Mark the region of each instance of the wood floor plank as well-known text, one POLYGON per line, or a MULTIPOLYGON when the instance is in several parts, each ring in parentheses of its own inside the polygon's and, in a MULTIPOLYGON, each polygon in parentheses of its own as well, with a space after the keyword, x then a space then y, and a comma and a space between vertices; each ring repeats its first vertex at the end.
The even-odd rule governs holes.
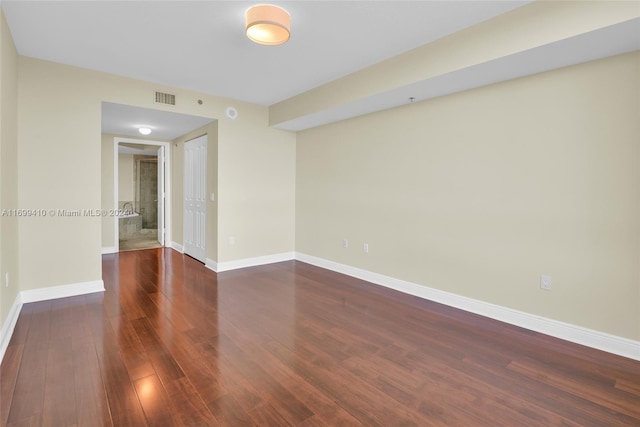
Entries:
POLYGON ((9 415, 10 408, 13 400, 15 387, 23 352, 24 344, 9 345, 4 355, 0 369, 0 425, 6 425, 9 415))
MULTIPOLYGON (((210 408, 216 405, 220 398, 225 402, 230 398, 245 414, 263 402, 262 395, 257 388, 255 384, 251 381, 233 364, 225 363, 215 343, 203 343, 198 346, 200 350, 198 354, 205 360, 209 361, 215 368, 215 376, 219 387, 218 391, 227 391, 213 400, 211 398, 201 394, 210 408)), ((212 410, 212 413, 217 413, 212 410)))
POLYGON ((126 366, 121 354, 118 340, 109 322, 108 316, 92 311, 96 321, 101 319, 102 323, 95 324, 94 335, 96 350, 98 356, 101 375, 109 407, 112 422, 114 426, 146 426, 145 418, 126 366))
POLYGON ((20 420, 16 421, 9 422, 6 427, 41 427, 43 424, 43 418, 39 413, 28 418, 24 418, 20 420))
POLYGON ((153 327, 147 318, 143 317, 132 321, 131 323, 156 373, 163 382, 169 382, 184 377, 184 373, 161 341, 153 327))
POLYGON ((254 423, 247 411, 244 411, 232 393, 220 397, 209 404, 209 409, 216 414, 221 426, 230 427, 257 427, 259 424, 254 423))
POLYGON ((640 361, 619 357, 398 292, 293 260, 216 274, 192 258, 167 248, 134 251, 102 256, 106 292, 24 305, 0 369, 0 425, 161 426, 439 426, 640 426, 640 361))
POLYGON ((583 379, 579 381, 561 375, 538 362, 530 360, 519 360, 511 363, 508 368, 534 379, 580 397, 586 400, 594 402, 604 407, 619 413, 624 414, 635 419, 640 419, 640 398, 625 393, 615 388, 615 383, 608 386, 593 386, 583 379))
POLYGON ((577 425, 568 420, 563 420, 554 413, 529 401, 514 397, 511 388, 499 388, 482 378, 475 375, 471 375, 459 366, 449 366, 439 363, 431 363, 429 368, 422 368, 427 379, 422 389, 423 398, 421 404, 423 406, 432 404, 434 400, 439 401, 444 408, 457 401, 461 411, 457 415, 463 416, 469 420, 463 424, 498 425, 525 425, 529 423, 536 425, 577 425), (456 379, 451 381, 452 376, 456 379))
POLYGON ((561 418, 565 424, 584 426, 618 425, 623 426, 633 425, 633 421, 622 414, 615 414, 593 402, 588 401, 553 387, 543 387, 539 382, 510 370, 507 366, 499 366, 476 357, 470 357, 465 359, 463 364, 459 365, 459 369, 467 374, 480 379, 491 385, 492 389, 506 390, 519 405, 530 405, 535 408, 532 412, 531 418, 535 419, 543 412, 548 419, 561 418))
POLYGON ((33 309, 32 304, 24 305, 19 315, 12 335, 8 345, 17 345, 25 343, 28 332, 33 309))
POLYGON ((260 391, 263 400, 268 399, 272 406, 280 412, 280 416, 290 424, 295 425, 312 416, 313 412, 302 403, 290 391, 277 381, 257 363, 252 359, 255 352, 252 348, 241 348, 237 346, 229 338, 218 345, 224 348, 224 355, 222 359, 224 363, 234 367, 249 381, 260 391))
POLYGON ((209 410, 204 401, 195 388, 187 378, 181 378, 165 384, 165 387, 174 416, 177 420, 179 425, 186 426, 212 426, 217 425, 220 423, 209 410))
POLYGON ((615 386, 617 389, 625 391, 634 395, 640 398, 640 381, 636 382, 629 381, 625 380, 616 380, 615 386))
POLYGON ((312 417, 307 419, 298 425, 298 427, 323 427, 328 425, 335 426, 350 426, 361 425, 359 424, 329 424, 321 419, 319 416, 314 416, 312 417))
POLYGON ((195 327, 188 321, 186 317, 182 315, 181 307, 178 305, 174 306, 173 302, 166 297, 162 292, 149 293, 149 298, 157 307, 159 311, 173 326, 175 330, 182 332, 191 330, 195 327))
POLYGON ((112 425, 109 405, 103 383, 98 356, 96 352, 94 341, 92 336, 72 337, 73 359, 73 366, 74 370, 73 374, 75 389, 74 387, 77 410, 77 427, 108 426, 112 425))
POLYGON ((84 296, 77 296, 75 297, 63 298, 51 301, 50 330, 49 334, 51 343, 69 337, 76 339, 92 335, 91 326, 87 321, 85 309, 85 300, 84 296))
MULTIPOLYGON (((281 427, 286 427, 292 425, 270 404, 262 404, 248 412, 248 415, 255 424, 260 426, 281 427)), ((301 423, 297 423, 294 425, 298 425, 301 423)))
POLYGON ((145 349, 138 336, 132 324, 126 315, 116 317, 109 318, 114 331, 117 331, 117 335, 118 343, 123 360, 127 368, 128 373, 132 380, 136 380, 140 378, 146 377, 155 373, 155 371, 145 349))
POLYGON ((311 410, 314 415, 308 418, 315 420, 312 422, 305 419, 300 425, 312 424, 318 422, 322 422, 326 425, 337 426, 357 426, 362 424, 339 405, 338 406, 332 396, 321 392, 306 378, 300 375, 263 348, 254 348, 255 359, 263 368, 269 372, 272 377, 288 390, 307 407, 311 410))
POLYGON ((227 380, 227 376, 219 374, 222 372, 218 368, 218 361, 216 357, 209 352, 205 350, 198 344, 193 343, 186 335, 166 344, 169 351, 181 368, 188 379, 195 389, 199 397, 206 403, 214 400, 228 393, 231 389, 226 386, 227 380))
POLYGON ((146 425, 145 419, 137 397, 128 377, 123 362, 117 360, 117 356, 112 354, 104 356, 101 360, 101 366, 103 379, 113 425, 116 426, 139 426, 146 425))
POLYGON ((29 329, 25 340, 25 344, 14 391, 13 399, 8 419, 9 424, 16 424, 35 416, 42 421, 42 416, 46 375, 46 363, 48 355, 50 309, 50 301, 41 303, 34 303, 31 309, 31 319, 29 329))
POLYGON ((140 401, 147 421, 147 425, 151 427, 156 427, 177 426, 178 424, 170 409, 169 403, 170 401, 163 386, 155 374, 147 377, 138 379, 134 383, 137 394, 140 401))
POLYGON ((306 377, 313 385, 324 393, 330 395, 355 418, 364 425, 373 426, 384 426, 402 423, 406 425, 434 425, 426 419, 423 419, 413 411, 404 410, 397 413, 397 404, 387 398, 381 393, 376 392, 372 387, 337 364, 326 360, 317 359, 313 362, 297 357, 296 353, 282 346, 278 343, 272 342, 269 347, 275 357, 283 362, 287 361, 289 365, 300 375, 306 377))
POLYGON ((42 418, 43 416, 43 425, 52 427, 73 426, 77 426, 77 410, 74 375, 73 356, 73 350, 71 342, 71 336, 50 341, 46 366, 45 388, 42 418))

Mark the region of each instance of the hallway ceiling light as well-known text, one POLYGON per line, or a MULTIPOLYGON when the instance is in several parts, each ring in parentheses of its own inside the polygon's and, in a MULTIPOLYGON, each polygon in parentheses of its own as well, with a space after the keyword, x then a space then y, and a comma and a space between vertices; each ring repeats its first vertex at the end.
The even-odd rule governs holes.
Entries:
POLYGON ((291 17, 287 11, 277 6, 265 4, 253 6, 246 11, 246 33, 247 37, 258 44, 269 45, 279 45, 288 41, 290 37, 290 25, 291 17))
POLYGON ((147 127, 141 127, 137 130, 143 135, 149 135, 151 133, 151 129, 147 127))

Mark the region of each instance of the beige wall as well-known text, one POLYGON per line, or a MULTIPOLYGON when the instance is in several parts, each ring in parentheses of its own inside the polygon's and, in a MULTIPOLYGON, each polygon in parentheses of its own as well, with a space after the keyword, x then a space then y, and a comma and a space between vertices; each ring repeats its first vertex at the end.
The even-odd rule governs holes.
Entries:
POLYGON ((217 261, 222 262, 247 258, 294 251, 295 199, 295 168, 296 134, 269 128, 266 132, 267 116, 258 110, 239 110, 239 117, 235 120, 223 120, 219 121, 218 158, 218 235, 219 241, 217 261), (232 236, 236 238, 236 245, 230 245, 228 239, 232 236))
MULTIPOLYGON (((18 56, 2 10, 0 9, 0 176, 0 210, 18 208, 17 132, 18 76, 18 56)), ((2 328, 12 305, 19 291, 18 256, 18 217, 0 216, 0 330, 2 328), (9 286, 5 287, 5 276, 8 272, 10 277, 9 286)))
MULTIPOLYGON (((106 152, 101 141, 101 101, 166 110, 212 118, 223 117, 225 108, 233 105, 240 112, 237 120, 221 120, 218 124, 219 155, 219 163, 232 165, 219 175, 219 196, 242 193, 242 199, 238 203, 230 196, 219 208, 219 230, 242 228, 243 244, 237 245, 232 253, 226 253, 227 259, 245 258, 293 250, 294 174, 295 134, 270 129, 267 124, 267 108, 246 103, 29 58, 19 57, 19 107, 18 132, 20 136, 18 159, 20 205, 51 209, 95 209, 108 201, 101 196, 102 172, 108 167, 106 159, 101 159, 106 152), (155 90, 175 93, 176 107, 155 104, 154 97, 155 90), (263 179, 273 168, 281 168, 275 175, 263 179), (276 188, 271 197, 265 197, 272 185, 276 188), (238 158, 238 153, 251 153, 245 158, 238 158), (242 177, 242 183, 234 180, 236 174, 242 177), (242 212, 237 217, 232 212, 242 212)), ((27 219, 20 223, 20 259, 21 289, 31 289, 101 279, 101 246, 111 246, 103 237, 102 219, 86 217, 48 217, 40 220, 27 219)))
POLYGON ((207 135, 207 165, 206 178, 207 194, 214 193, 215 201, 208 200, 206 211, 207 220, 206 225, 206 257, 215 262, 218 258, 218 211, 217 207, 218 187, 218 122, 215 121, 207 125, 193 131, 174 140, 171 145, 172 205, 172 241, 182 246, 184 242, 183 233, 184 226, 183 222, 184 204, 184 143, 201 136, 207 135))
MULTIPOLYGON (((19 57, 18 160, 20 205, 41 209, 70 211, 97 208, 101 205, 100 186, 100 85, 82 70, 19 57)), ((44 218, 25 218, 20 220, 19 268, 22 290, 92 281, 101 279, 100 240, 100 217, 80 217, 48 216, 44 218)))
POLYGON ((461 295, 631 339, 640 340, 640 65, 639 52, 575 66, 348 120, 299 133, 297 144, 296 251, 305 253, 461 295), (553 291, 539 290, 540 274, 553 276, 553 291), (341 248, 344 237, 351 241, 348 249, 341 248), (370 253, 364 254, 361 245, 369 243, 370 253))
POLYGON ((119 154, 118 157, 118 195, 119 201, 129 201, 133 202, 135 198, 134 163, 134 158, 133 154, 119 154))

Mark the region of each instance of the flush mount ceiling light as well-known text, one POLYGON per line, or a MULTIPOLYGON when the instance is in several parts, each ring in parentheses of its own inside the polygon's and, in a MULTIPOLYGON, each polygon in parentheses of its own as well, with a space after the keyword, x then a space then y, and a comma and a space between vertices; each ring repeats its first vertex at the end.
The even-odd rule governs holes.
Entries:
POLYGON ((291 17, 287 11, 277 6, 264 4, 251 7, 246 12, 246 33, 247 37, 258 44, 269 45, 279 45, 288 41, 290 37, 290 25, 291 17))
POLYGON ((147 127, 141 127, 137 130, 143 135, 149 135, 151 133, 151 129, 147 127))

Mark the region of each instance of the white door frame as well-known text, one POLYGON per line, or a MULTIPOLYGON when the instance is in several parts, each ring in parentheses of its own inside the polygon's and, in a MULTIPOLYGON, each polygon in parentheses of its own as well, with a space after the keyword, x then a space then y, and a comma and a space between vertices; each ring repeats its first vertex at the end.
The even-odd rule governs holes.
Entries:
MULTIPOLYGON (((156 146, 160 146, 165 148, 165 174, 164 178, 165 186, 165 194, 164 207, 165 237, 164 246, 170 246, 171 238, 171 212, 172 208, 171 199, 171 178, 170 174, 171 168, 170 162, 171 156, 169 155, 171 146, 170 142, 145 140, 128 138, 114 137, 114 211, 117 212, 119 200, 119 193, 118 189, 119 185, 118 160, 118 149, 119 143, 123 143, 156 146)), ((119 249, 119 224, 118 217, 114 215, 114 241, 118 253, 119 249)))
MULTIPOLYGON (((164 179, 160 180, 158 178, 157 187, 157 192, 156 197, 158 201, 162 200, 162 204, 163 210, 157 214, 157 224, 158 228, 157 230, 158 240, 162 246, 166 246, 166 212, 172 208, 167 209, 166 197, 167 185, 164 179)), ((165 174, 167 153, 165 147, 162 146, 157 149, 157 162, 156 166, 157 170, 157 176, 162 176, 165 174)))

